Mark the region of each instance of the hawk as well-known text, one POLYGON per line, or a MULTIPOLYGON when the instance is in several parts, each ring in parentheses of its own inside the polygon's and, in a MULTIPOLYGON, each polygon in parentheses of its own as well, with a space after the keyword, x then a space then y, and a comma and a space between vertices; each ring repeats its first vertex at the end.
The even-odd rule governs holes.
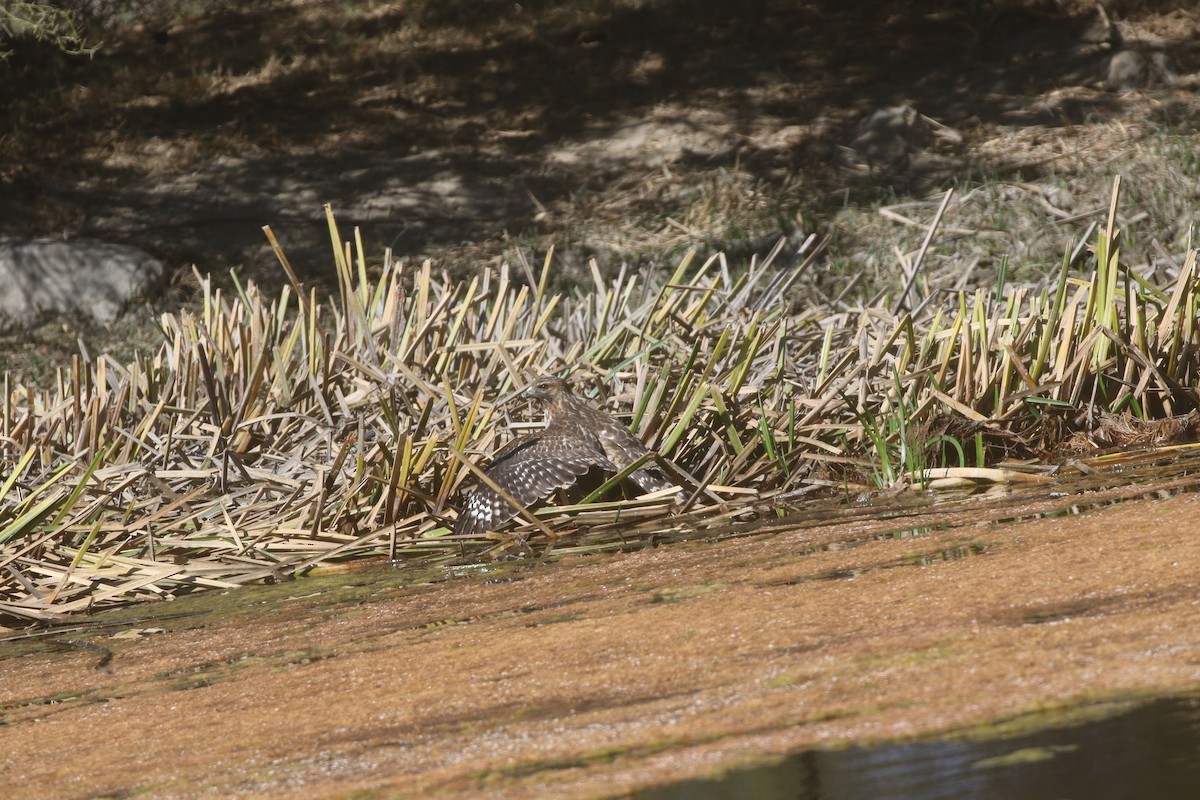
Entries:
MULTIPOLYGON (((548 424, 545 429, 514 440, 499 450, 485 471, 486 475, 525 508, 547 497, 557 489, 568 488, 594 468, 611 474, 620 471, 649 451, 629 430, 609 414, 590 405, 572 392, 566 381, 559 378, 545 377, 537 379, 526 391, 524 396, 541 402, 546 410, 548 424)), ((489 485, 481 482, 465 499, 454 529, 455 534, 477 534, 487 530, 495 530, 518 515, 519 511, 489 485)), ((650 467, 636 470, 628 476, 646 493, 674 486, 657 469, 650 467)))

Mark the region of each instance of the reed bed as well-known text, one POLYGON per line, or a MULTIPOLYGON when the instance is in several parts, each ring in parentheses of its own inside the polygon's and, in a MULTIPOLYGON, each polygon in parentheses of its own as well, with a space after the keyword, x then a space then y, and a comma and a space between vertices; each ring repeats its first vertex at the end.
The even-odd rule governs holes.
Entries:
POLYGON ((701 260, 690 252, 664 277, 624 272, 565 296, 546 291, 554 260, 484 271, 465 283, 387 259, 371 278, 360 241, 343 242, 329 214, 339 296, 327 303, 297 284, 268 299, 251 285, 223 294, 204 279, 200 308, 161 317, 164 344, 155 354, 126 363, 77 356, 51 386, 4 383, 0 442, 0 624, 44 623, 120 603, 284 578, 335 561, 371 556, 418 562, 466 562, 544 550, 538 529, 555 531, 554 550, 575 552, 630 537, 649 537, 701 519, 710 526, 775 512, 813 493, 908 482, 1039 479, 1045 456, 1071 432, 1092 428, 1102 413, 1136 421, 1177 417, 1195 410, 1200 347, 1195 249, 1164 286, 1120 262, 1116 183, 1108 221, 1079 270, 1070 252, 1046 286, 910 297, 921 258, 908 266, 894 294, 854 308, 807 304, 790 290, 820 256, 821 244, 810 238, 793 258, 776 251, 735 272, 720 255, 701 260), (498 403, 538 372, 569 372, 662 455, 661 464, 685 490, 681 496, 611 499, 540 509, 538 520, 503 533, 464 537, 451 534, 459 494, 474 483, 473 469, 531 418, 523 403, 498 403))

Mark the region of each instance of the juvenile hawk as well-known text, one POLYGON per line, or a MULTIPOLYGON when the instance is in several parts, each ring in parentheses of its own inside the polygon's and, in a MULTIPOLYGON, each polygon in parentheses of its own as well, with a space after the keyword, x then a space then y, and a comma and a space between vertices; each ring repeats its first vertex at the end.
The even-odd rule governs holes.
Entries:
MULTIPOLYGON (((573 393, 565 380, 546 376, 534 382, 525 392, 525 397, 541 401, 546 409, 548 424, 545 429, 514 440, 496 453, 485 474, 525 508, 548 496, 557 489, 569 487, 595 467, 609 473, 616 473, 646 453, 647 449, 632 433, 609 414, 593 407, 573 393)), ((455 534, 477 534, 486 530, 495 530, 519 514, 518 510, 491 487, 481 482, 465 499, 454 529, 455 534)), ((652 466, 638 469, 629 476, 645 492, 657 491, 674 485, 652 466)))

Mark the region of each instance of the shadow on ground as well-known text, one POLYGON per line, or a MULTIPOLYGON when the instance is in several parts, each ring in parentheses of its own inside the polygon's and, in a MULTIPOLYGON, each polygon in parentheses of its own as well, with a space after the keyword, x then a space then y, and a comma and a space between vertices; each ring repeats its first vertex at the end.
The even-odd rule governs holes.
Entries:
MULTIPOLYGON (((347 231, 358 225, 370 250, 418 256, 466 249, 468 270, 516 241, 539 249, 551 243, 608 261, 635 260, 697 242, 728 248, 786 235, 832 206, 899 193, 919 194, 971 176, 1054 173, 1054 159, 1022 148, 978 148, 1007 129, 1036 128, 1054 133, 1128 114, 1127 97, 1100 87, 1110 52, 1093 10, 1049 3, 898 2, 880 6, 825 0, 801 2, 525 2, 456 0, 436 3, 276 3, 272 7, 112 30, 91 61, 25 46, 5 66, 0 134, 13 155, 1 172, 0 235, 84 235, 142 246, 181 270, 194 262, 204 271, 238 270, 275 284, 283 279, 259 229, 270 223, 307 281, 331 278, 322 203, 332 203, 347 231), (864 114, 907 103, 959 134, 891 169, 854 163, 845 150, 864 114), (732 173, 745 204, 722 200, 718 184, 732 173)), ((1179 42, 1196 31, 1185 11, 1159 15, 1183 68, 1195 53, 1179 42)), ((1169 96, 1153 106, 1165 121, 1179 112, 1169 96)))

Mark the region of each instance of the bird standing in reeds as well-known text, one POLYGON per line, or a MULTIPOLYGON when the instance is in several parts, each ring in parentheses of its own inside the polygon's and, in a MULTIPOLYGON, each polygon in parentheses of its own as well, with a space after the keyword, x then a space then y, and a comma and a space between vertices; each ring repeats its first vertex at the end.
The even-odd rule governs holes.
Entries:
MULTIPOLYGON (((594 468, 614 475, 649 452, 642 442, 612 416, 575 395, 565 379, 544 377, 536 380, 525 392, 525 397, 541 402, 546 410, 548 425, 543 430, 515 439, 497 452, 483 473, 523 508, 527 508, 559 489, 569 488, 594 468)), ((499 528, 521 512, 487 482, 481 482, 465 499, 454 529, 455 534, 475 534, 499 528)), ((638 468, 629 477, 644 492, 660 491, 673 485, 655 466, 638 468)))

